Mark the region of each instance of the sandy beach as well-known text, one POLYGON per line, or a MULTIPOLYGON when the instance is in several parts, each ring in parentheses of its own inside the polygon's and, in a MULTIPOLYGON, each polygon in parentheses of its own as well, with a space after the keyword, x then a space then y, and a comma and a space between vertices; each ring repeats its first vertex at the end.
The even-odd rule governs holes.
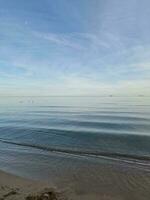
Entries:
POLYGON ((15 176, 11 174, 0 171, 0 200, 66 200, 66 199, 62 193, 57 191, 48 184, 42 182, 29 180, 15 176))
MULTIPOLYGON (((83 193, 83 194, 79 192, 73 190, 69 192, 62 189, 62 192, 60 189, 56 188, 48 183, 49 182, 35 181, 19 177, 2 171, 0 171, 0 200, 149 200, 150 195, 149 190, 149 174, 147 174, 147 181, 147 185, 144 185, 141 175, 137 175, 136 182, 132 182, 133 187, 128 187, 122 182, 131 181, 131 180, 133 173, 127 178, 126 179, 127 175, 123 174, 121 175, 118 171, 118 175, 122 181, 120 182, 120 186, 114 181, 113 180, 114 184, 109 184, 105 182, 103 182, 99 184, 99 188, 98 190, 97 188, 95 192, 90 192, 90 188, 92 187, 92 182, 89 186, 89 192, 83 193)), ((107 171, 108 173, 107 169, 104 173, 106 178, 108 178, 107 171)), ((114 179, 114 177, 111 178, 114 179)), ((87 187, 86 184, 85 187, 87 187)))
POLYGON ((101 197, 97 194, 90 194, 82 196, 81 194, 72 194, 74 193, 67 194, 66 195, 64 191, 59 191, 55 188, 51 187, 48 183, 37 181, 30 180, 23 178, 7 173, 3 171, 0 171, 0 200, 67 200, 76 199, 78 200, 83 199, 98 200, 99 198, 102 200, 115 200, 114 198, 106 195, 102 195, 101 197), (68 198, 67 195, 71 195, 68 198))

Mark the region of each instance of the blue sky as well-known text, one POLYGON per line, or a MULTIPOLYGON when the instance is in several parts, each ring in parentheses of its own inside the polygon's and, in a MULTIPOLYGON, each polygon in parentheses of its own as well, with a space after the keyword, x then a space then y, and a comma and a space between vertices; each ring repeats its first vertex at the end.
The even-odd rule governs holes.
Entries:
POLYGON ((89 0, 8 0, 0 0, 0 95, 85 95, 122 94, 132 95, 141 94, 150 95, 150 1, 148 0, 89 0))

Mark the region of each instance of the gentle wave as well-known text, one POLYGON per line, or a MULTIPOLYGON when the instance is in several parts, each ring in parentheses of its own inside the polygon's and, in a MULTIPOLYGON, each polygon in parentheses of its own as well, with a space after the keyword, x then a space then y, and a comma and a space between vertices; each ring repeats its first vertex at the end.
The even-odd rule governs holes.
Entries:
POLYGON ((1 106, 0 115, 0 132, 1 142, 11 144, 30 147, 47 151, 90 157, 91 156, 102 157, 106 157, 110 159, 116 159, 124 161, 141 163, 145 162, 149 163, 150 147, 150 110, 149 99, 143 100, 141 98, 137 99, 122 99, 106 98, 100 99, 96 98, 88 99, 84 98, 74 99, 67 98, 64 102, 60 99, 53 98, 45 101, 41 101, 36 103, 37 99, 33 102, 26 100, 11 106, 5 107, 1 106))
POLYGON ((68 149, 55 148, 45 147, 38 145, 24 143, 20 143, 14 142, 8 140, 0 139, 0 143, 1 142, 9 144, 12 144, 20 146, 24 146, 38 149, 46 151, 62 153, 69 154, 79 155, 86 156, 93 156, 102 157, 115 158, 119 158, 121 160, 129 161, 134 161, 134 165, 136 162, 137 164, 139 163, 143 165, 150 165, 150 157, 148 156, 140 156, 136 155, 124 154, 113 152, 115 153, 105 152, 98 152, 80 151, 76 150, 68 149), (138 162, 141 161, 146 161, 149 163, 144 163, 138 162))

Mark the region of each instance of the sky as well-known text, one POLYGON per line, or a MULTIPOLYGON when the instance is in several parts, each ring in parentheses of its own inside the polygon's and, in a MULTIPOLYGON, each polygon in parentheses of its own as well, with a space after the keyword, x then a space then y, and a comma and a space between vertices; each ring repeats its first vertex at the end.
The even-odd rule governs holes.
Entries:
POLYGON ((150 0, 66 0, 0 0, 0 95, 26 95, 45 95, 105 95, 150 95, 150 0))

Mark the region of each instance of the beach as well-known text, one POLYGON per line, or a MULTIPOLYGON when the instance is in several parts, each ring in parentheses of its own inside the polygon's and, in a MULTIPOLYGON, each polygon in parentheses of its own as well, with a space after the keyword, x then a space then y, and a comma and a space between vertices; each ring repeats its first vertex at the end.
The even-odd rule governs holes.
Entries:
POLYGON ((59 199, 63 200, 66 199, 61 193, 54 191, 57 189, 51 188, 49 184, 38 181, 28 180, 30 179, 21 178, 11 174, 1 171, 0 172, 0 200, 42 200, 55 200, 59 199))
POLYGON ((90 191, 85 192, 77 191, 71 191, 63 190, 56 188, 49 183, 51 182, 36 181, 23 178, 1 171, 0 172, 0 200, 149 200, 150 194, 149 188, 150 184, 150 177, 149 173, 144 173, 132 171, 124 171, 124 173, 116 172, 120 178, 120 182, 117 184, 117 176, 109 177, 109 171, 107 168, 105 169, 102 168, 102 172, 97 176, 105 176, 105 179, 98 185, 99 189, 95 186, 95 191, 91 192, 90 189, 95 183, 89 183, 88 189, 85 183, 85 188, 90 191), (144 185, 143 180, 147 180, 147 185, 144 185), (132 180, 134 176, 135 180, 132 180))

